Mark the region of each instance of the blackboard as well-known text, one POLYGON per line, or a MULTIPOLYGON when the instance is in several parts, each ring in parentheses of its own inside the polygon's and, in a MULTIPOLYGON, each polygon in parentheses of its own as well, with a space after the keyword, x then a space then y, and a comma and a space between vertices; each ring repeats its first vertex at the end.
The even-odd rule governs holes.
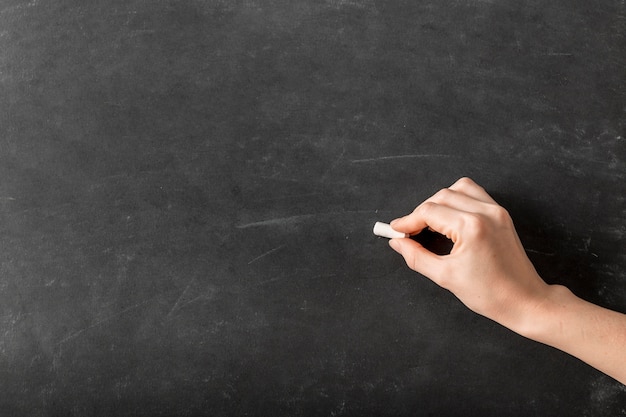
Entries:
POLYGON ((466 309, 454 296, 412 271, 370 230, 375 221, 387 221, 411 211, 418 203, 462 176, 471 176, 510 211, 529 255, 546 282, 567 284, 581 298, 626 313, 626 185, 624 1, 574 1, 180 0, 79 1, 3 0, 0 7, 0 415, 15 416, 216 416, 224 415, 355 416, 560 416, 625 415, 625 386, 563 353, 523 338, 466 309))

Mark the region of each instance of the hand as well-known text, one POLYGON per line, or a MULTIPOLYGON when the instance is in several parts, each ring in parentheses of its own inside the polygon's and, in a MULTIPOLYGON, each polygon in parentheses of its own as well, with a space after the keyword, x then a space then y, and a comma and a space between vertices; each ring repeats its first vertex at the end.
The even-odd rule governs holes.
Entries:
POLYGON ((626 385, 626 315, 597 306, 577 297, 562 285, 547 285, 539 276, 527 257, 518 237, 509 214, 501 207, 479 186, 469 179, 462 178, 449 188, 440 191, 420 205, 411 214, 390 223, 395 230, 406 233, 415 234, 428 227, 448 237, 454 244, 450 254, 442 256, 436 255, 409 238, 391 239, 389 245, 403 256, 409 267, 428 277, 441 286, 451 291, 470 309, 491 319, 526 337, 544 343, 571 354, 626 385))
POLYGON ((523 249, 508 212, 500 206, 479 186, 468 178, 462 178, 450 187, 440 191, 420 205, 409 215, 395 220, 390 224, 395 230, 411 234, 417 234, 427 227, 446 236, 454 242, 450 255, 439 256, 432 253, 413 240, 407 238, 390 240, 391 247, 402 255, 410 268, 428 277, 440 286, 449 290, 472 310, 519 332, 522 328, 528 311, 541 304, 548 294, 549 287, 538 275, 523 249))

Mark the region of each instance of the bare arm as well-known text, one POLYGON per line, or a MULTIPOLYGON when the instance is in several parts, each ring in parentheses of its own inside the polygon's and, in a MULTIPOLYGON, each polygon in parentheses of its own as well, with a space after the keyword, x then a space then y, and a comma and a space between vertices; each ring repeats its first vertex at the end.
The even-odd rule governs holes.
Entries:
POLYGON ((470 309, 495 321, 524 336, 567 352, 626 385, 626 315, 600 307, 580 299, 563 286, 546 284, 539 276, 524 251, 508 212, 500 206, 479 186, 469 179, 462 178, 450 187, 442 190, 416 208, 412 213, 390 223, 396 231, 415 234, 428 227, 447 236, 455 243, 450 255, 441 256, 433 254, 411 239, 390 239, 390 246, 402 255, 410 268, 428 277, 453 293, 470 309))

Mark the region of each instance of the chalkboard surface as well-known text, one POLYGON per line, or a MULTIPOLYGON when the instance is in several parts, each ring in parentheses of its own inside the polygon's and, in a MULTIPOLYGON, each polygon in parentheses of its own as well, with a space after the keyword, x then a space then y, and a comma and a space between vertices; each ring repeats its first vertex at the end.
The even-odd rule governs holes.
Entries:
POLYGON ((29 0, 2 0, 0 10, 0 416, 474 416, 626 416, 626 387, 570 356, 521 337, 466 309, 454 296, 405 267, 402 259, 371 233, 372 224, 408 213, 422 200, 464 175, 474 178, 511 212, 529 256, 547 282, 565 284, 583 299, 626 313, 626 142, 624 138, 626 8, 623 1, 241 0, 29 0))

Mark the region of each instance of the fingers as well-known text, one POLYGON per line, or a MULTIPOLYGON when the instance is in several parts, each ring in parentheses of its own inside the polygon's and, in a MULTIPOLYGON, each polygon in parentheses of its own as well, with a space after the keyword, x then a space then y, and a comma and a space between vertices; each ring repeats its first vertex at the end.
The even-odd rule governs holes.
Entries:
POLYGON ((460 211, 474 213, 478 213, 484 211, 487 204, 491 204, 475 198, 462 192, 453 190, 449 188, 444 188, 425 201, 428 202, 432 202, 450 207, 460 211))
POLYGON ((416 208, 410 215, 394 220, 391 225, 393 229, 402 232, 412 234, 418 233, 427 227, 446 236, 454 242, 457 241, 458 232, 462 227, 463 220, 461 215, 462 211, 440 204, 431 201, 427 201, 416 208))
POLYGON ((438 256, 426 249, 421 245, 419 243, 407 238, 396 239, 389 240, 389 245, 397 252, 402 255, 409 268, 425 276, 429 277, 435 281, 434 277, 438 276, 440 269, 440 264, 442 261, 438 256))
POLYGON ((395 230, 411 234, 415 234, 428 227, 452 239, 454 230, 458 231, 461 224, 460 216, 469 213, 487 213, 492 211, 497 204, 487 193, 484 189, 468 178, 461 178, 449 188, 442 189, 419 206, 410 214, 390 223, 395 230), (445 207, 452 210, 446 210, 441 207, 445 207))

